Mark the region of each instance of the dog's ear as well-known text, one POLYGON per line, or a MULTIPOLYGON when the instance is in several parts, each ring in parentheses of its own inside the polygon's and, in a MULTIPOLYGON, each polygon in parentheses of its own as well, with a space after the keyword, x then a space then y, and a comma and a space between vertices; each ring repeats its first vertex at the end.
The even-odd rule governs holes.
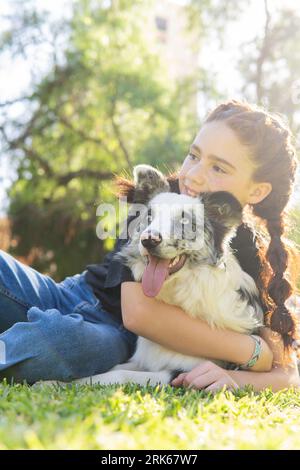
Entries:
POLYGON ((134 202, 139 203, 147 204, 152 197, 157 194, 162 192, 166 192, 170 191, 170 186, 167 179, 160 171, 153 167, 149 165, 145 164, 141 164, 135 166, 133 170, 134 182, 135 187, 134 192, 134 202))
POLYGON ((242 217, 243 209, 239 201, 230 193, 226 191, 219 191, 215 192, 202 193, 201 197, 202 201, 204 205, 204 212, 206 217, 213 220, 218 222, 224 226, 229 229, 233 227, 242 223, 242 217))

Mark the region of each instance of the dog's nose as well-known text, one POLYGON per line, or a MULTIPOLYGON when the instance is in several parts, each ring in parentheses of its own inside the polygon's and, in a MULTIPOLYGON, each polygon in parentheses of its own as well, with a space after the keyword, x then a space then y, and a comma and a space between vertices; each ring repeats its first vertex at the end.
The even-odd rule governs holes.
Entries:
POLYGON ((153 248, 160 244, 162 240, 162 236, 161 235, 158 231, 153 230, 151 231, 145 232, 141 234, 141 241, 142 245, 146 248, 153 248))

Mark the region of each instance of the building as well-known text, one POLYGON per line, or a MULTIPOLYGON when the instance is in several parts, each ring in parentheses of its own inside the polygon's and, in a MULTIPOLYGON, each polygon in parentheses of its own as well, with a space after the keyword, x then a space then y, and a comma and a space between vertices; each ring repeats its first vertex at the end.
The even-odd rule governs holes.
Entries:
POLYGON ((156 0, 153 5, 152 11, 149 18, 149 34, 154 45, 155 50, 163 60, 172 79, 180 79, 184 78, 192 73, 198 64, 199 48, 195 34, 188 30, 188 24, 187 17, 184 6, 179 4, 173 0, 156 0))

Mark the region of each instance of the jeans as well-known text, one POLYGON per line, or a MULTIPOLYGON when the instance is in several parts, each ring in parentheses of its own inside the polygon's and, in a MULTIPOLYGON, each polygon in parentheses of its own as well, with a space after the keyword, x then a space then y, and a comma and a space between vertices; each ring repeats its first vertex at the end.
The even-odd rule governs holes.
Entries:
POLYGON ((67 278, 59 283, 16 260, 10 255, 0 250, 0 380, 5 378, 11 381, 33 383, 40 380, 58 380, 67 382, 72 380, 105 372, 116 364, 126 362, 135 350, 137 336, 125 329, 122 323, 104 309, 85 280, 86 271, 67 278))

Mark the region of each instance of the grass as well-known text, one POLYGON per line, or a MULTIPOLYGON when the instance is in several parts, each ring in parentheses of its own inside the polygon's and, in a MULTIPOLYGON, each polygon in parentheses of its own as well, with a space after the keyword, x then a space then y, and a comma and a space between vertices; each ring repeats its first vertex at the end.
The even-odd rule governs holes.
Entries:
POLYGON ((249 388, 232 392, 220 392, 214 396, 201 391, 172 388, 168 386, 163 388, 144 387, 128 384, 124 386, 86 386, 70 385, 66 387, 45 385, 34 387, 19 384, 11 386, 2 381, 0 385, 0 449, 165 449, 300 449, 300 391, 289 390, 276 393, 267 390, 259 394, 254 392, 249 388))

